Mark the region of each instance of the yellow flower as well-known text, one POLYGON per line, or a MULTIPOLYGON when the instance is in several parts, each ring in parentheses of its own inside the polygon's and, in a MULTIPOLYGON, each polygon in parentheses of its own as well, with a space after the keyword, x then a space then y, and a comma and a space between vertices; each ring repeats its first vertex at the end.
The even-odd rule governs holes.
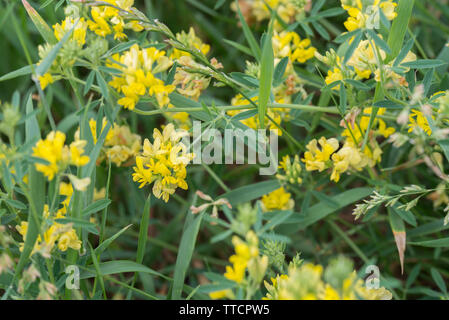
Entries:
MULTIPOLYGON (((343 80, 343 75, 340 69, 336 67, 332 70, 329 70, 327 75, 325 79, 325 83, 328 85, 329 85, 337 81, 339 81, 343 80)), ((340 88, 340 83, 332 88, 334 90, 339 90, 340 88)))
POLYGON ((71 163, 77 166, 82 166, 86 165, 89 161, 89 157, 85 155, 83 155, 84 151, 84 148, 87 143, 87 141, 83 140, 80 140, 73 142, 70 146, 71 159, 71 163))
POLYGON ((429 124, 427 119, 422 112, 415 109, 411 109, 411 113, 409 116, 409 128, 408 132, 412 132, 413 131, 417 128, 421 128, 426 134, 430 136, 432 133, 432 131, 429 124))
POLYGON ((291 194, 285 191, 286 190, 282 187, 262 197, 262 208, 264 211, 285 210, 291 210, 294 206, 294 201, 291 197, 291 194))
POLYGON ((367 27, 371 29, 376 26, 377 23, 380 23, 379 18, 380 20, 378 11, 381 10, 385 15, 387 19, 391 21, 397 17, 397 13, 395 11, 397 4, 390 0, 386 0, 381 2, 381 0, 376 0, 364 1, 358 0, 354 3, 353 1, 349 0, 342 0, 342 7, 348 12, 349 16, 344 24, 347 30, 350 32, 360 28, 364 28, 367 27))
POLYGON ((297 61, 303 63, 313 58, 317 48, 312 47, 310 39, 301 39, 297 33, 293 32, 288 32, 284 31, 279 34, 276 31, 273 37, 273 47, 275 56, 280 58, 287 57, 293 62, 297 61))
POLYGON ((378 48, 374 48, 368 40, 361 41, 351 57, 347 63, 347 65, 352 66, 357 74, 358 78, 363 79, 368 79, 371 75, 373 70, 377 67, 378 63, 377 58, 377 49, 380 54, 380 58, 382 62, 386 57, 386 53, 382 50, 378 48))
POLYGON ((306 165, 306 170, 311 171, 317 170, 321 172, 330 166, 328 162, 332 154, 338 149, 339 145, 338 140, 332 138, 328 140, 324 137, 321 137, 319 141, 315 139, 309 142, 306 147, 308 151, 306 151, 302 160, 306 165), (319 143, 320 147, 319 149, 317 143, 319 143))
MULTIPOLYGON (((191 26, 188 33, 184 31, 176 34, 176 39, 183 44, 189 48, 198 50, 200 52, 204 55, 208 54, 210 50, 210 45, 203 43, 201 39, 195 34, 195 30, 191 26)), ((183 56, 191 57, 190 53, 174 48, 172 53, 169 59, 176 60, 183 56)))
POLYGON ((234 295, 232 291, 229 289, 224 289, 226 290, 222 290, 209 293, 210 298, 215 300, 220 299, 226 298, 233 299, 234 299, 234 295))
POLYGON ((134 0, 105 0, 103 1, 113 6, 104 6, 102 5, 92 6, 90 11, 92 19, 87 22, 89 29, 93 31, 98 35, 104 37, 114 32, 114 39, 122 40, 127 38, 126 34, 123 32, 125 28, 127 29, 131 29, 137 32, 142 31, 144 28, 136 21, 131 21, 126 23, 118 8, 127 11, 133 10, 134 0))
POLYGON ((396 6, 397 8, 397 3, 395 3, 390 0, 391 1, 382 2, 380 5, 380 7, 387 18, 388 20, 392 20, 396 18, 397 17, 397 13, 395 11, 396 6))
POLYGON ((73 192, 73 188, 71 183, 69 183, 61 182, 59 188, 59 194, 64 196, 66 197, 62 202, 62 203, 64 206, 64 208, 67 208, 70 202, 73 192))
POLYGON ((268 292, 264 300, 355 300, 359 299, 370 300, 387 300, 392 298, 391 293, 383 287, 378 289, 370 289, 365 287, 363 280, 358 278, 355 270, 352 270, 352 262, 341 257, 337 259, 339 263, 329 264, 324 272, 322 265, 317 265, 310 263, 304 263, 299 266, 290 264, 287 275, 278 275, 274 280, 272 277, 272 285, 265 281, 265 286, 268 292))
MULTIPOLYGON (((43 216, 47 222, 41 226, 46 227, 43 231, 43 240, 40 234, 38 236, 35 244, 32 253, 39 251, 44 254, 49 254, 57 244, 58 250, 65 251, 69 248, 76 250, 80 250, 82 242, 79 239, 76 232, 72 227, 71 224, 60 224, 54 221, 57 219, 65 218, 65 206, 54 213, 49 212, 49 206, 46 204, 44 208, 43 216)), ((20 225, 16 226, 16 228, 21 235, 24 241, 25 241, 28 230, 28 222, 22 221, 20 225)), ((20 249, 22 252, 23 248, 23 244, 22 242, 20 249)))
POLYGON ((42 89, 43 90, 50 84, 54 82, 54 80, 51 74, 50 73, 46 73, 42 76, 39 76, 39 82, 42 89))
MULTIPOLYGON (((84 46, 86 37, 86 32, 88 25, 84 18, 80 18, 75 28, 71 37, 79 46, 84 46)), ((70 31, 73 27, 75 23, 74 19, 70 17, 66 17, 60 24, 58 23, 54 25, 53 24, 54 34, 58 41, 62 39, 66 33, 70 31)))
POLYGON ((258 244, 258 239, 256 235, 253 231, 249 231, 246 237, 246 242, 235 236, 231 239, 234 246, 235 254, 230 257, 229 260, 232 264, 232 266, 226 266, 226 271, 224 275, 227 279, 240 283, 244 280, 245 276, 246 269, 251 259, 258 257, 259 253, 258 244))
POLYGON ((150 143, 148 139, 145 139, 142 154, 136 157, 136 166, 134 167, 133 180, 140 183, 139 189, 154 182, 153 189, 153 194, 158 198, 162 198, 166 203, 170 195, 174 194, 177 188, 187 189, 188 186, 185 180, 186 176, 186 167, 193 158, 195 154, 187 153, 187 148, 180 140, 185 133, 180 133, 176 132, 174 126, 170 123, 164 129, 162 133, 157 129, 154 129, 153 138, 153 144, 150 143))
POLYGON ((353 146, 354 145, 349 144, 345 144, 340 150, 332 155, 333 167, 332 175, 330 179, 333 181, 338 182, 340 178, 340 174, 346 171, 350 168, 356 169, 357 170, 361 170, 363 167, 362 157, 358 149, 353 146))
POLYGON ((117 103, 132 111, 141 97, 147 94, 151 96, 155 97, 160 107, 164 107, 168 105, 170 101, 168 95, 175 90, 175 85, 166 85, 161 79, 154 77, 155 74, 165 71, 172 65, 173 61, 166 56, 164 51, 160 51, 153 47, 142 49, 136 44, 127 51, 121 55, 116 53, 112 58, 108 64, 108 66, 121 70, 122 74, 115 77, 108 83, 119 92, 123 93, 124 97, 119 99, 117 103))
POLYGON ((52 131, 47 136, 45 140, 39 140, 33 150, 33 156, 39 158, 43 159, 48 162, 47 164, 39 163, 35 164, 36 169, 44 174, 49 180, 53 180, 54 176, 65 169, 70 164, 78 166, 83 166, 88 163, 90 157, 83 155, 84 151, 83 148, 86 142, 81 140, 73 142, 69 147, 64 145, 65 139, 66 138, 64 133, 57 131, 56 132, 52 131))
POLYGON ((65 251, 69 248, 71 248, 75 250, 79 250, 81 247, 81 241, 79 240, 75 230, 71 228, 71 230, 61 235, 58 241, 58 247, 61 251, 65 251))

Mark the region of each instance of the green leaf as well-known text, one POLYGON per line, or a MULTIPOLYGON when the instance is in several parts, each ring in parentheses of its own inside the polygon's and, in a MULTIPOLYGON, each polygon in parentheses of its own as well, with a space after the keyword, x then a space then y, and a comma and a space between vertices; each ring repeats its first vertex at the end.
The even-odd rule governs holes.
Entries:
POLYGON ((99 71, 95 71, 96 75, 96 79, 98 84, 99 85, 101 94, 108 100, 109 94, 108 86, 105 80, 99 71))
POLYGON ((315 196, 315 198, 319 200, 320 202, 324 203, 329 207, 339 208, 339 203, 331 197, 321 192, 315 191, 314 190, 310 192, 315 196))
POLYGON ((233 41, 227 39, 223 39, 223 43, 224 42, 230 45, 240 51, 250 56, 252 55, 251 49, 243 45, 233 41))
MULTIPOLYGON (((23 67, 18 69, 14 71, 8 73, 0 77, 0 82, 3 81, 9 80, 18 77, 30 74, 32 73, 32 69, 31 66, 25 66, 23 67)), ((32 66, 35 67, 35 65, 32 66)))
POLYGON ((409 23, 412 13, 414 5, 414 0, 400 0, 397 7, 396 11, 398 15, 394 20, 390 31, 387 43, 390 49, 391 49, 391 53, 386 57, 386 63, 388 63, 397 57, 403 47, 403 44, 408 27, 409 23))
POLYGON ((56 44, 57 40, 52 30, 47 24, 44 20, 39 14, 26 0, 22 0, 22 2, 28 14, 39 32, 44 39, 44 40, 50 44, 56 44))
MULTIPOLYGON (((103 276, 107 275, 123 273, 135 272, 139 272, 146 273, 164 278, 168 278, 162 274, 134 261, 120 260, 114 260, 116 261, 111 261, 99 263, 99 270, 103 276)), ((80 275, 80 279, 85 279, 92 278, 96 276, 96 272, 94 266, 88 266, 86 270, 82 271, 80 275)))
POLYGON ((441 60, 425 59, 421 59, 419 60, 402 63, 401 66, 414 69, 422 69, 437 68, 447 64, 446 62, 441 60))
MULTIPOLYGON (((35 169, 35 165, 31 162, 28 167, 29 182, 28 184, 30 192, 28 216, 28 228, 26 237, 24 243, 24 248, 21 253, 18 264, 15 269, 15 274, 14 276, 16 279, 28 262, 38 236, 40 229, 41 219, 43 211, 45 195, 45 180, 43 175, 35 169)), ((38 123, 36 117, 32 116, 25 121, 25 142, 27 143, 33 141, 36 137, 40 138, 41 137, 38 123)), ((33 112, 33 106, 31 94, 30 94, 27 101, 26 108, 26 113, 29 114, 33 112)))
POLYGON ((278 180, 270 180, 245 186, 235 189, 220 196, 219 198, 226 198, 231 204, 233 206, 256 199, 277 189, 281 187, 278 180))
POLYGON ((364 91, 371 90, 371 87, 360 81, 351 79, 345 79, 344 82, 349 84, 353 86, 354 86, 354 88, 361 90, 366 90, 364 91))
POLYGON ((340 85, 340 99, 339 110, 342 115, 344 115, 346 111, 347 105, 347 97, 346 88, 343 82, 340 85))
POLYGON ((244 18, 241 12, 240 7, 238 0, 234 1, 236 2, 237 11, 243 31, 244 34, 253 54, 257 61, 260 61, 261 57, 261 51, 258 44, 244 18))
POLYGON ((103 277, 101 273, 100 267, 96 256, 91 244, 88 242, 89 247, 91 255, 91 258, 95 269, 96 275, 96 279, 99 279, 100 285, 102 289, 104 298, 107 299, 106 292, 104 284, 103 277))
POLYGON ((405 58, 412 48, 414 44, 414 39, 412 38, 406 43, 399 53, 394 62, 393 66, 395 67, 399 65, 405 58))
POLYGON ((97 212, 102 210, 108 206, 111 202, 111 200, 107 199, 102 199, 92 203, 85 208, 83 209, 82 214, 84 216, 86 216, 97 212))
POLYGON ((133 225, 128 225, 109 238, 104 241, 95 249, 95 253, 97 256, 99 255, 110 246, 115 239, 116 239, 133 225))
POLYGON ((218 234, 211 238, 210 242, 213 243, 215 243, 223 240, 227 238, 233 234, 233 232, 232 230, 228 230, 218 234))
POLYGON ((5 199, 3 200, 11 206, 17 209, 22 210, 26 210, 27 208, 27 206, 23 203, 17 200, 11 199, 5 199))
POLYGON ((362 39, 362 37, 363 33, 361 31, 357 33, 354 39, 347 50, 344 57, 344 64, 346 64, 352 56, 354 52, 358 46, 362 39))
POLYGON ((272 219, 271 219, 257 232, 259 236, 260 235, 270 230, 272 230, 277 226, 281 224, 293 214, 293 211, 289 210, 285 211, 280 211, 275 214, 272 219))
POLYGON ((430 240, 413 242, 409 242, 410 245, 413 245, 427 247, 449 247, 449 237, 447 238, 443 238, 435 240, 430 240))
POLYGON ((86 80, 85 86, 84 87, 83 94, 86 95, 88 93, 92 86, 95 75, 95 72, 93 71, 91 71, 88 76, 86 80))
POLYGON ((399 216, 405 221, 411 225, 415 227, 417 226, 417 222, 415 217, 411 211, 408 211, 401 209, 398 208, 399 204, 395 204, 391 209, 399 216))
POLYGON ((138 263, 142 263, 143 261, 144 256, 146 247, 146 244, 148 240, 148 232, 150 215, 151 199, 151 192, 150 192, 145 203, 141 219, 139 231, 139 235, 137 253, 136 262, 138 263))
POLYGON ((223 6, 223 4, 227 1, 225 0, 217 0, 217 1, 214 7, 214 10, 216 10, 223 6))
POLYGON ((77 218, 69 217, 65 217, 67 218, 56 219, 54 220, 58 223, 63 224, 67 224, 72 223, 75 227, 83 229, 87 231, 96 235, 99 235, 99 233, 97 229, 96 230, 96 225, 86 220, 77 218))
POLYGON ((446 294, 447 292, 447 288, 444 280, 440 273, 437 269, 433 268, 431 268, 431 275, 434 281, 442 292, 446 294))
POLYGON ((261 60, 260 75, 259 97, 258 101, 259 123, 261 129, 265 129, 265 117, 268 103, 270 98, 273 78, 274 68, 274 55, 272 45, 272 27, 273 23, 271 23, 269 29, 269 30, 264 42, 261 60))
POLYGON ((279 61, 274 70, 273 82, 273 86, 275 87, 281 84, 283 79, 284 74, 289 61, 289 57, 285 57, 279 61))
POLYGON ((387 43, 382 39, 372 30, 368 30, 367 32, 374 41, 377 46, 388 54, 391 53, 391 50, 387 43))
MULTIPOLYGON (((127 50, 135 44, 138 42, 136 40, 132 40, 122 43, 121 43, 108 50, 101 58, 106 58, 111 56, 117 53, 127 50)), ((119 62, 118 60, 117 62, 119 62)))
POLYGON ((327 203, 321 202, 309 208, 305 213, 297 214, 284 222, 286 224, 297 224, 299 229, 302 230, 309 226, 326 217, 334 212, 366 197, 372 193, 373 189, 369 188, 354 188, 356 189, 349 190, 342 193, 331 198, 339 205, 337 207, 331 206, 327 203))
POLYGON ((420 264, 416 264, 418 265, 415 265, 409 274, 408 278, 407 279, 405 287, 408 289, 414 282, 420 273, 421 269, 421 265, 420 264))
MULTIPOLYGON (((171 297, 173 300, 177 300, 181 298, 182 288, 183 288, 185 276, 191 260, 195 246, 197 236, 199 229, 204 214, 204 210, 193 220, 187 218, 186 223, 190 222, 185 228, 182 236, 177 258, 175 266, 172 293, 171 297)), ((193 216, 193 214, 189 211, 188 215, 193 216)))

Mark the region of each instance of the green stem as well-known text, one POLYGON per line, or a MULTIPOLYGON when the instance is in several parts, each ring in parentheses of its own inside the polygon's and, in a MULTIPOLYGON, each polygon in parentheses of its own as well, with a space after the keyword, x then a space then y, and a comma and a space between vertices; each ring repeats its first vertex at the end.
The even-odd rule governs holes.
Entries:
MULTIPOLYGON (((296 110, 300 110, 310 112, 323 112, 335 114, 340 113, 336 107, 323 107, 307 105, 291 104, 284 104, 274 103, 272 104, 268 104, 268 108, 286 108, 296 110)), ((168 108, 164 109, 152 110, 147 111, 138 109, 133 109, 132 111, 138 114, 146 116, 161 114, 168 112, 197 112, 205 110, 203 107, 199 107, 179 108, 175 107, 173 108, 168 108)), ((254 109, 257 108, 249 104, 245 105, 231 106, 216 106, 217 109, 221 111, 238 110, 243 110, 254 109)))

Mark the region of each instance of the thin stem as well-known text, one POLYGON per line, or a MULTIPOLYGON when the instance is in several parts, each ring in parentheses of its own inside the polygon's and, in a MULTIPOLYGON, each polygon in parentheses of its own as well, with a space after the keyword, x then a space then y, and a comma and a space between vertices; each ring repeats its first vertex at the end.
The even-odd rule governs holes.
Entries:
MULTIPOLYGON (((301 110, 309 112, 323 112, 335 114, 339 114, 337 107, 323 107, 307 105, 291 104, 285 104, 273 103, 268 105, 269 108, 286 108, 296 110, 301 110)), ((199 107, 179 108, 175 107, 173 108, 168 108, 155 110, 151 110, 147 111, 138 109, 133 109, 132 111, 138 114, 142 115, 149 116, 166 113, 167 112, 196 112, 205 110, 203 107, 199 107)), ((253 109, 257 108, 249 104, 245 105, 231 106, 216 106, 217 109, 222 111, 237 110, 244 110, 253 109)))

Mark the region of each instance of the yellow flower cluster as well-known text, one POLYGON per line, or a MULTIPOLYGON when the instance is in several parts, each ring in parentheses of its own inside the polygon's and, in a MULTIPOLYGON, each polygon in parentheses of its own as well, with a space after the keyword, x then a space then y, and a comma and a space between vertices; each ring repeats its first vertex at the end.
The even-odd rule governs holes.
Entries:
POLYGON ((265 281, 265 286, 268 292, 264 300, 360 300, 390 300, 392 297, 391 293, 383 287, 377 289, 364 286, 363 280, 358 278, 355 271, 346 270, 340 266, 329 265, 324 272, 322 265, 315 265, 311 263, 303 263, 300 267, 289 265, 288 274, 277 275, 277 278, 271 278, 271 284, 265 281), (323 281, 323 274, 325 279, 323 281))
MULTIPOLYGON (((376 118, 372 126, 372 130, 370 133, 370 138, 363 152, 360 148, 367 129, 368 131, 369 120, 372 108, 365 108, 363 115, 358 123, 349 123, 349 127, 344 130, 342 135, 346 140, 342 148, 339 149, 339 143, 336 138, 327 139, 323 137, 318 141, 315 139, 309 142, 303 161, 306 165, 308 171, 317 171, 321 172, 326 169, 333 167, 331 180, 337 182, 340 180, 340 175, 349 170, 359 171, 366 167, 372 167, 381 160, 382 151, 376 140, 377 135, 387 138, 396 131, 391 127, 387 127, 386 123, 381 119, 376 118)), ((378 115, 385 114, 385 108, 379 108, 378 115)))
POLYGON ((294 201, 291 197, 291 194, 285 191, 286 190, 282 187, 268 194, 263 196, 261 200, 262 202, 262 210, 264 211, 287 210, 291 210, 294 206, 294 201))
POLYGON ((66 137, 65 134, 59 131, 52 131, 47 136, 45 140, 39 140, 33 150, 33 156, 39 158, 46 160, 48 164, 38 163, 35 164, 36 169, 44 174, 49 180, 53 180, 55 175, 65 170, 68 165, 83 166, 89 162, 89 157, 84 154, 84 148, 87 142, 84 140, 73 141, 70 146, 64 145, 66 137))
POLYGON ((169 196, 173 194, 178 187, 187 190, 188 186, 185 180, 186 176, 186 166, 195 156, 191 153, 187 153, 187 148, 180 140, 185 133, 185 131, 181 133, 175 131, 174 125, 170 123, 164 128, 162 134, 158 129, 154 129, 153 138, 153 144, 150 143, 148 139, 145 139, 142 154, 136 157, 136 166, 134 167, 133 180, 139 183, 141 188, 148 184, 154 183, 153 188, 153 194, 158 198, 162 198, 166 203, 169 199, 169 196))
MULTIPOLYGON (((97 160, 97 164, 101 163, 105 158, 114 163, 116 166, 120 166, 134 160, 134 157, 140 152, 141 146, 141 138, 139 135, 132 133, 129 127, 125 125, 119 125, 115 123, 114 124, 107 134, 102 148, 102 152, 97 160)), ((97 137, 97 123, 95 119, 90 119, 89 124, 94 143, 96 143, 99 136, 106 125, 107 121, 106 118, 103 118, 102 129, 97 137)), ((75 135, 75 139, 79 139, 79 127, 75 135)))
MULTIPOLYGON (((385 81, 390 80, 400 85, 406 86, 408 85, 404 77, 394 72, 393 66, 394 60, 385 65, 384 61, 387 55, 386 55, 385 51, 377 47, 373 48, 374 42, 367 40, 362 40, 354 51, 346 66, 342 65, 342 60, 338 55, 331 59, 323 57, 320 58, 324 62, 330 64, 330 69, 325 80, 328 85, 336 81, 347 78, 359 80, 369 79, 374 73, 374 79, 378 82, 382 81, 381 77, 383 76, 385 81), (384 69, 382 71, 379 67, 380 63, 384 69), (332 64, 330 60, 334 60, 332 64)), ((402 63, 410 62, 416 60, 416 55, 412 52, 408 52, 402 63)), ((339 84, 332 89, 337 90, 339 89, 339 84)), ((328 52, 327 56, 331 56, 333 54, 328 52)), ((408 72, 408 68, 404 70, 408 72)))
MULTIPOLYGON (((86 35, 88 24, 84 18, 80 18, 77 23, 70 38, 65 46, 70 46, 72 43, 75 48, 79 50, 83 47, 86 42, 86 35)), ((71 17, 66 17, 61 23, 57 23, 52 26, 54 30, 54 35, 58 41, 62 39, 68 31, 69 32, 74 27, 76 20, 71 17)), ((55 81, 55 79, 51 73, 49 71, 43 75, 39 77, 40 85, 43 91, 47 86, 55 81)), ((71 62, 72 65, 75 61, 73 58, 71 62)), ((74 47, 69 50, 74 52, 74 47)))
POLYGON ((166 85, 163 80, 159 79, 155 75, 166 70, 174 63, 165 55, 165 51, 160 51, 153 47, 145 48, 141 48, 135 43, 130 49, 121 55, 117 53, 113 56, 108 65, 121 71, 123 74, 114 77, 109 83, 111 86, 124 95, 117 103, 129 109, 133 110, 140 97, 144 96, 148 94, 155 97, 159 106, 163 107, 168 105, 170 101, 168 95, 175 90, 175 85, 166 85))
MULTIPOLYGON (((176 34, 176 39, 183 44, 189 48, 198 50, 200 52, 204 55, 208 54, 210 50, 210 45, 203 43, 201 39, 195 34, 195 30, 191 26, 188 33, 184 31, 176 34)), ((183 56, 187 56, 190 57, 191 55, 190 53, 174 48, 172 53, 169 59, 176 60, 183 56)))
MULTIPOLYGON (((70 224, 62 224, 55 222, 55 219, 65 219, 66 211, 65 201, 61 203, 64 205, 54 214, 50 214, 47 203, 44 207, 43 217, 47 221, 42 225, 46 225, 46 229, 43 233, 43 239, 39 234, 33 249, 33 253, 40 251, 42 254, 49 254, 56 245, 60 251, 65 251, 69 248, 76 250, 80 250, 82 242, 79 239, 75 230, 70 224)), ((28 229, 28 222, 23 221, 16 228, 22 236, 24 241, 25 241, 28 229)), ((24 244, 22 242, 20 249, 22 252, 24 244)))
POLYGON ((131 29, 134 31, 139 32, 145 29, 138 23, 140 22, 134 20, 125 23, 123 16, 120 11, 128 11, 133 10, 134 0, 103 0, 110 5, 102 5, 92 6, 90 11, 92 19, 88 21, 89 29, 96 33, 98 35, 104 37, 110 34, 114 33, 114 39, 122 40, 128 38, 124 32, 124 29, 131 29))
POLYGON ((387 19, 391 21, 397 16, 395 9, 397 5, 393 0, 342 0, 342 7, 348 12, 349 16, 347 20, 344 24, 347 30, 351 32, 357 29, 364 28, 366 27, 371 29, 378 26, 375 25, 381 22, 380 21, 379 10, 381 10, 387 19))
POLYGON ((295 62, 304 63, 309 60, 313 58, 316 50, 311 44, 310 38, 301 39, 299 35, 292 31, 288 32, 284 31, 280 33, 275 32, 273 36, 273 48, 275 57, 283 58, 284 57, 289 57, 290 61, 295 62))

